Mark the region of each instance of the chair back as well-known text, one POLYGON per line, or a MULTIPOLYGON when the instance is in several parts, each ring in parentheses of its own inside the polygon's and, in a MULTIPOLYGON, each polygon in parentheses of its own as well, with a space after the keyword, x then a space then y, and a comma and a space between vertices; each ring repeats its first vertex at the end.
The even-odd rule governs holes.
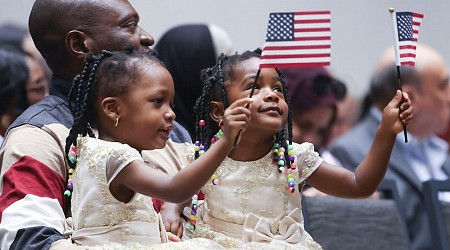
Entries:
POLYGON ((383 195, 383 199, 346 199, 329 196, 324 196, 313 197, 303 196, 302 203, 305 222, 305 229, 325 250, 329 249, 334 250, 354 249, 377 250, 381 249, 400 250, 406 250, 410 249, 410 245, 405 220, 398 207, 395 198, 398 194, 395 184, 392 180, 387 180, 380 188, 383 195))
POLYGON ((433 245, 433 249, 440 250, 450 250, 450 207, 450 203, 444 202, 439 201, 439 192, 450 192, 450 180, 443 181, 435 180, 430 180, 423 183, 424 198, 426 210, 430 223, 430 228, 432 237, 433 245))

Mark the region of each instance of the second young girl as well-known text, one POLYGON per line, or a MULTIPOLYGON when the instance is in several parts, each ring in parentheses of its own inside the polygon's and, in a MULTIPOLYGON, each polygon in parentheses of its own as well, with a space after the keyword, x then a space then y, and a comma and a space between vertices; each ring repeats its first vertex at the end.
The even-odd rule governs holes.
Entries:
POLYGON ((169 73, 154 56, 137 52, 103 52, 99 55, 89 57, 84 64, 83 71, 75 78, 68 101, 74 117, 74 123, 66 142, 66 151, 70 165, 68 185, 65 195, 71 197, 74 233, 72 237, 75 243, 83 245, 100 245, 109 242, 125 245, 132 243, 148 246, 165 241, 167 236, 156 213, 153 208, 151 196, 171 202, 182 202, 187 200, 204 185, 233 147, 234 138, 240 130, 245 130, 250 117, 250 111, 244 107, 252 101, 247 97, 236 102, 225 111, 223 123, 227 131, 219 142, 208 150, 204 156, 172 177, 156 170, 144 163, 140 151, 165 147, 175 116, 172 107, 174 92, 173 81, 169 73), (94 134, 93 127, 98 133, 98 137, 94 134))
POLYGON ((227 128, 220 129, 219 126, 228 107, 232 107, 236 101, 249 96, 253 85, 256 84, 252 103, 249 107, 252 119, 247 128, 240 136, 241 143, 235 147, 217 170, 212 179, 202 190, 205 195, 204 202, 199 207, 196 202, 184 213, 191 219, 186 228, 185 236, 210 238, 228 248, 245 247, 259 249, 321 249, 320 245, 316 243, 304 229, 301 208, 301 187, 306 182, 323 192, 331 195, 349 198, 359 198, 366 197, 373 193, 384 176, 396 136, 412 118, 411 102, 406 93, 397 92, 395 97, 385 108, 382 121, 378 129, 371 150, 355 172, 330 165, 322 160, 311 143, 292 144, 291 121, 288 96, 283 78, 277 70, 272 68, 263 68, 256 80, 260 59, 259 53, 249 52, 228 56, 221 56, 215 66, 203 72, 204 83, 202 96, 197 100, 196 111, 199 120, 206 120, 206 124, 198 127, 196 144, 207 147, 220 142, 222 133, 227 133, 227 128))

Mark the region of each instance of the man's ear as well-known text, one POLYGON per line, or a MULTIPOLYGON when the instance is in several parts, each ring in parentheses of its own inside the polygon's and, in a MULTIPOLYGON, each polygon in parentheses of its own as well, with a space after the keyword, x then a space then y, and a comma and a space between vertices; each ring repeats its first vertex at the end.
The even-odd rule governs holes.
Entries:
POLYGON ((219 123, 219 121, 223 119, 224 111, 224 106, 223 102, 211 101, 210 104, 210 115, 213 120, 218 123, 219 123))
POLYGON ((65 44, 66 42, 66 47, 70 53, 79 58, 84 59, 85 57, 89 52, 88 46, 89 40, 88 36, 83 32, 78 30, 73 30, 67 33, 65 44))
POLYGON ((101 110, 107 117, 113 121, 115 121, 119 116, 120 118, 120 106, 118 101, 116 97, 107 97, 103 99, 101 103, 101 110))

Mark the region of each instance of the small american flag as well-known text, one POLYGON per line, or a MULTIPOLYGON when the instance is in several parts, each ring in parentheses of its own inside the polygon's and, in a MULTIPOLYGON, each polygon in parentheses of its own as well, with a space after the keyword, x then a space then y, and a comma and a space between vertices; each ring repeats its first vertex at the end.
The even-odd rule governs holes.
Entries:
POLYGON ((265 44, 263 48, 261 59, 260 68, 316 67, 321 66, 329 66, 331 59, 331 16, 330 11, 315 11, 313 12, 299 12, 277 13, 271 13, 269 20, 265 44))
POLYGON ((405 65, 415 66, 416 49, 419 30, 419 27, 423 19, 424 15, 418 13, 412 12, 396 12, 393 17, 395 42, 396 66, 405 65))

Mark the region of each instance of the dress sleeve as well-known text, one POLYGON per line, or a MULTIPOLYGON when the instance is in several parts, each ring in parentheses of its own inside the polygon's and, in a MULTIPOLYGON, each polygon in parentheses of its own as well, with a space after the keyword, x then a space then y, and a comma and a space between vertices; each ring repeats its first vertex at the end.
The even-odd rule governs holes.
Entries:
POLYGON ((305 143, 300 144, 296 144, 294 148, 296 156, 297 156, 297 165, 299 173, 300 179, 299 181, 300 183, 304 181, 319 167, 323 160, 319 155, 318 153, 314 151, 314 147, 313 144, 305 142, 305 143))
POLYGON ((109 154, 106 163, 106 167, 107 183, 110 184, 114 178, 118 175, 118 173, 130 163, 136 160, 140 160, 143 161, 142 157, 137 150, 133 148, 126 144, 118 143, 112 147, 109 154))

